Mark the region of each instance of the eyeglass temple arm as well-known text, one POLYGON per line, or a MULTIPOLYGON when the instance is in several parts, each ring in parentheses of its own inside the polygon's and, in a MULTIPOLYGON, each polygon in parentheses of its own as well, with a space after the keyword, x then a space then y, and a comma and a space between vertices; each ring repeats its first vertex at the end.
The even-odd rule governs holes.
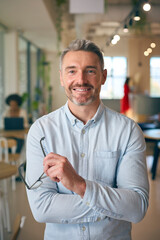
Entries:
POLYGON ((46 137, 42 137, 40 141, 40 145, 44 156, 46 156, 46 154, 43 147, 42 142, 45 138, 46 137))
POLYGON ((19 174, 22 180, 27 188, 28 189, 30 189, 29 185, 27 183, 22 175, 21 170, 22 167, 24 169, 26 167, 26 163, 27 162, 23 163, 18 167, 19 174))

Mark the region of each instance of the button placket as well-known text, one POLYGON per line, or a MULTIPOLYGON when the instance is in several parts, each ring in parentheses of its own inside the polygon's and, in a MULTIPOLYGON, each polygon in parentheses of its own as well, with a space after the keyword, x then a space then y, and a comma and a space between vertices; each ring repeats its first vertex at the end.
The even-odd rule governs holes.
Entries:
POLYGON ((87 178, 88 166, 87 159, 88 143, 88 132, 84 127, 81 131, 80 147, 80 156, 79 154, 80 158, 78 159, 80 159, 79 163, 80 175, 85 178, 87 178))
POLYGON ((89 240, 88 229, 89 225, 88 227, 88 223, 84 223, 86 224, 81 224, 79 225, 81 234, 81 238, 84 240, 89 240))

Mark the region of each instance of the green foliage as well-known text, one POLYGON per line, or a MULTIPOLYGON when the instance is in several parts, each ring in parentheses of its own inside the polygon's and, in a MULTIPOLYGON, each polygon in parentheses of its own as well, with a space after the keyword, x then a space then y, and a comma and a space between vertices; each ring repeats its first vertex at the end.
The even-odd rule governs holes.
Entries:
POLYGON ((64 4, 68 1, 64 0, 56 0, 56 4, 58 7, 62 7, 60 6, 64 4))
POLYGON ((29 96, 30 95, 26 92, 22 94, 22 104, 27 101, 27 100, 29 96))
POLYGON ((42 95, 42 89, 41 89, 37 87, 35 89, 35 94, 40 95, 38 96, 42 95))
POLYGON ((39 102, 35 100, 32 102, 32 110, 37 111, 39 107, 39 102))
POLYGON ((50 93, 52 88, 51 89, 50 82, 50 62, 47 62, 46 59, 45 54, 42 54, 41 58, 38 64, 38 68, 37 71, 38 77, 40 82, 38 87, 35 87, 34 92, 34 99, 32 102, 32 110, 38 112, 39 110, 39 105, 42 103, 44 103, 46 107, 47 110, 51 110, 52 106, 52 101, 48 99, 50 98, 51 99, 50 93))
POLYGON ((63 10, 63 6, 68 2, 65 0, 56 0, 56 5, 57 7, 56 12, 57 10, 56 25, 55 25, 57 32, 57 42, 58 56, 60 51, 60 46, 62 35, 63 28, 62 27, 63 10))

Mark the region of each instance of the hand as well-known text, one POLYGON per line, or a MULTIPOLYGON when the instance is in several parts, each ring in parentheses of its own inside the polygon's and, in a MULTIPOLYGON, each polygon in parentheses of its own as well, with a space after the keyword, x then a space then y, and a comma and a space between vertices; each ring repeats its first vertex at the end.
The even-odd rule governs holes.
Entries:
POLYGON ((53 181, 57 182, 61 182, 63 185, 63 186, 79 195, 83 198, 85 192, 86 186, 85 180, 80 176, 77 174, 75 170, 70 163, 67 158, 57 154, 53 153, 49 153, 44 159, 43 163, 44 167, 44 171, 48 177, 49 176, 53 181))

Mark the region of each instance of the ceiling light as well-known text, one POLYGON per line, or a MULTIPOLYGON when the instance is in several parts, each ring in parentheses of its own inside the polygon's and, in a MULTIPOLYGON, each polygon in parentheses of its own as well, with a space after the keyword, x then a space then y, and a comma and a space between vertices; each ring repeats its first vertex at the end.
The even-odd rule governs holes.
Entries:
POLYGON ((144 53, 145 56, 148 56, 149 54, 146 50, 144 53))
POLYGON ((151 53, 152 51, 151 47, 150 49, 149 47, 147 50, 148 53, 151 53))
POLYGON ((140 12, 136 11, 134 18, 135 21, 139 21, 140 19, 139 13, 140 12))
POLYGON ((113 45, 117 44, 117 41, 114 37, 111 41, 111 42, 113 45))
POLYGON ((126 25, 125 23, 123 30, 123 32, 127 33, 128 31, 127 23, 126 25))
POLYGON ((156 46, 156 44, 152 42, 151 45, 150 43, 151 48, 155 48, 156 46))
POLYGON ((145 11, 150 11, 151 7, 151 6, 148 2, 147 0, 145 4, 144 2, 143 9, 145 11))
POLYGON ((120 37, 117 33, 115 36, 114 34, 114 39, 117 41, 121 40, 120 39, 120 37))

